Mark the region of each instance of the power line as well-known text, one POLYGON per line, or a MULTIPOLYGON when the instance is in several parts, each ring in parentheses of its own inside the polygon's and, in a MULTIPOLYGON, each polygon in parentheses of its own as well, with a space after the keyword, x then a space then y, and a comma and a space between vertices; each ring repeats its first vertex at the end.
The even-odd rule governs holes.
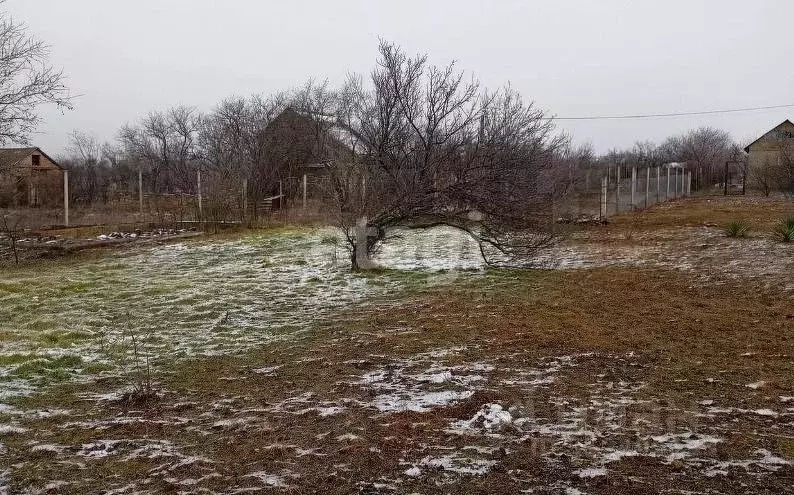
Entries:
POLYGON ((549 120, 563 120, 567 121, 586 120, 622 120, 677 117, 733 113, 765 110, 774 109, 789 108, 794 107, 794 104, 785 104, 781 105, 765 106, 732 109, 686 112, 647 114, 626 115, 612 116, 591 116, 569 117, 549 117, 549 120))

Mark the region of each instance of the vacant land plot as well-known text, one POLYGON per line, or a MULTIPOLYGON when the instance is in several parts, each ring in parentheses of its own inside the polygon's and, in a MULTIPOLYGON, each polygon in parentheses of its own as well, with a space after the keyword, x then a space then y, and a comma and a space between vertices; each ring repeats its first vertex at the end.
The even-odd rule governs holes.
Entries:
POLYGON ((475 245, 447 230, 399 240, 381 254, 382 262, 398 269, 358 275, 347 272, 343 252, 334 246, 329 231, 280 231, 219 241, 198 240, 132 251, 104 253, 14 269, 0 274, 0 492, 17 493, 558 493, 791 493, 794 476, 794 250, 767 235, 773 221, 791 212, 786 201, 751 198, 699 198, 663 205, 576 233, 570 241, 545 255, 540 264, 557 270, 486 270, 478 259, 475 245), (721 232, 725 222, 744 218, 752 230, 748 239, 729 239, 721 232), (152 382, 156 396, 130 395, 129 390, 152 382))

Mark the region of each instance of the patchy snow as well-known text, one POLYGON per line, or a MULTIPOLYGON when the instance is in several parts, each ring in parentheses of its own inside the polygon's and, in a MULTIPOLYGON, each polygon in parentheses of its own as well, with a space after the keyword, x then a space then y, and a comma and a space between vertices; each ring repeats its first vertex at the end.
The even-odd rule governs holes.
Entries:
POLYGON ((458 430, 479 430, 481 429, 490 430, 510 424, 513 420, 511 413, 498 404, 489 404, 483 405, 479 411, 470 419, 457 421, 452 424, 452 428, 458 430))
POLYGON ((746 387, 756 390, 757 389, 763 388, 767 383, 766 381, 762 380, 747 384, 746 387))
POLYGON ((574 474, 582 478, 594 478, 599 477, 606 476, 608 472, 606 468, 584 468, 586 469, 581 469, 574 471, 574 474))
POLYGON ((263 471, 252 472, 245 476, 255 478, 262 482, 264 485, 273 487, 284 488, 289 487, 286 481, 283 477, 263 471))
POLYGON ((722 442, 722 439, 708 435, 699 435, 692 432, 687 432, 678 434, 669 434, 654 436, 650 438, 655 442, 663 444, 668 448, 674 451, 703 449, 710 445, 722 442))
POLYGON ((446 471, 459 474, 479 476, 486 474, 497 461, 478 459, 474 459, 458 455, 452 454, 438 457, 428 456, 419 461, 420 465, 430 468, 440 468, 446 471))
POLYGON ((460 392, 456 391, 422 392, 413 391, 400 394, 384 394, 376 396, 372 401, 373 406, 382 412, 400 412, 404 411, 425 412, 437 407, 445 407, 467 398, 473 395, 474 391, 464 391, 460 392))
POLYGON ((279 365, 278 365, 276 366, 264 367, 253 369, 252 370, 253 373, 260 374, 268 376, 272 376, 276 374, 274 373, 283 366, 279 365))
POLYGON ((7 424, 0 424, 0 435, 22 434, 28 431, 28 428, 23 427, 15 425, 7 424))
POLYGON ((417 477, 421 476, 422 472, 420 468, 416 466, 414 466, 404 471, 404 475, 411 477, 417 477))

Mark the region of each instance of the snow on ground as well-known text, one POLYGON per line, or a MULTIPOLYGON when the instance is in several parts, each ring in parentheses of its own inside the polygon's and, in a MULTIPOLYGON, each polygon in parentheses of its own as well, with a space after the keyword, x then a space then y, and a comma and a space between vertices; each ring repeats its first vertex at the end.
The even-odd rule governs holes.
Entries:
MULTIPOLYGON (((331 228, 314 231, 253 236, 235 240, 186 242, 122 252, 112 252, 101 258, 55 265, 46 272, 34 269, 0 277, 0 331, 8 335, 0 354, 0 375, 5 377, 0 399, 29 394, 53 375, 67 375, 76 380, 89 380, 98 374, 106 375, 134 366, 132 336, 136 338, 140 351, 152 357, 154 363, 184 358, 240 353, 258 346, 263 342, 290 338, 297 332, 307 331, 316 319, 368 299, 389 293, 409 283, 440 284, 455 276, 448 273, 425 272, 407 281, 400 273, 379 275, 376 279, 350 272, 343 249, 323 240, 336 234, 331 228)), ((482 261, 472 257, 472 248, 458 234, 443 229, 423 237, 397 238, 377 260, 385 266, 404 268, 482 268, 482 261)), ((277 368, 264 367, 253 371, 264 374, 277 373, 277 368)))

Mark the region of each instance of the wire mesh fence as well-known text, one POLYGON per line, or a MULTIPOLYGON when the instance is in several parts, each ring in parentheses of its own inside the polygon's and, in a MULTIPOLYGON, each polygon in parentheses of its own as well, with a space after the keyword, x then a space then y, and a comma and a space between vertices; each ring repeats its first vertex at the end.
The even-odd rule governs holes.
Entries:
POLYGON ((573 218, 580 217, 604 219, 622 212, 644 209, 653 205, 691 194, 691 173, 680 167, 658 167, 616 167, 587 169, 583 171, 565 208, 564 214, 573 218))

